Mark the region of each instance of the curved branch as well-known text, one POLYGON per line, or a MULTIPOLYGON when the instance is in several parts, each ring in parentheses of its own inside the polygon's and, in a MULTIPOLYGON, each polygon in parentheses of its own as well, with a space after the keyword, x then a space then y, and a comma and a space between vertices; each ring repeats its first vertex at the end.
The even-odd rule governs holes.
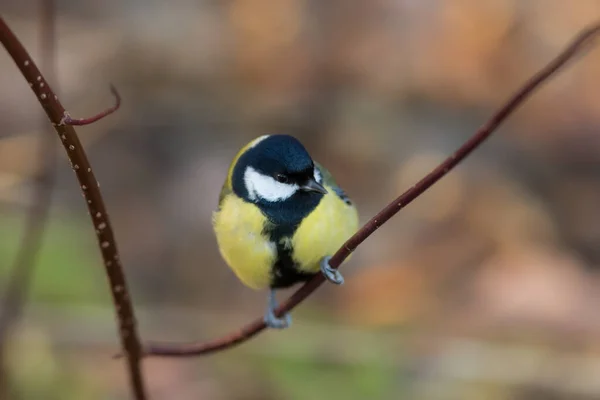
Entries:
MULTIPOLYGON (((488 138, 502 122, 530 96, 538 87, 582 50, 600 31, 600 22, 582 31, 564 51, 528 81, 465 143, 454 153, 430 173, 403 194, 394 200, 368 222, 341 247, 330 260, 331 267, 336 268, 365 240, 374 232, 392 217, 444 176, 488 138)), ((185 344, 149 343, 144 349, 144 354, 151 356, 161 356, 180 357, 204 355, 233 347, 250 339, 266 328, 262 318, 258 318, 239 330, 228 335, 209 342, 185 344)), ((299 289, 276 310, 275 314, 280 317, 286 312, 291 310, 304 300, 324 282, 324 277, 319 273, 299 289)))
POLYGON ((88 125, 93 123, 113 113, 119 109, 121 104, 121 99, 120 95, 115 86, 110 85, 110 90, 115 99, 115 102, 113 106, 91 117, 85 118, 73 119, 67 111, 65 111, 63 117, 60 122, 60 125, 66 125, 79 126, 88 125))
POLYGON ((140 366, 141 347, 138 336, 135 317, 120 259, 113 231, 98 184, 86 154, 73 127, 69 125, 60 124, 66 111, 27 52, 18 39, 10 29, 2 17, 0 17, 0 41, 3 45, 29 84, 60 138, 77 178, 96 232, 99 246, 103 259, 119 323, 119 332, 122 346, 126 354, 131 386, 136 399, 141 400, 146 399, 145 389, 140 366))

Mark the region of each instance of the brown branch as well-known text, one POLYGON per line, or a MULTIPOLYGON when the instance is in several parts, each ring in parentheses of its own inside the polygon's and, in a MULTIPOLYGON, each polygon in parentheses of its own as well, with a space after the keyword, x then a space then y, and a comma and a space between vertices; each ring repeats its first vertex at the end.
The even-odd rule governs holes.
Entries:
MULTIPOLYGON (((28 213, 25 224, 24 233, 7 280, 3 301, 0 308, 0 398, 8 397, 9 385, 7 374, 6 353, 11 328, 20 318, 26 303, 31 281, 37 261, 49 215, 52 196, 56 178, 57 160, 57 153, 54 147, 55 137, 47 133, 47 123, 44 118, 43 124, 40 130, 41 136, 38 155, 40 170, 35 180, 35 189, 33 195, 33 203, 28 213)), ((54 0, 41 0, 40 29, 41 64, 43 68, 47 70, 51 81, 55 81, 55 7, 54 0)))
POLYGON ((119 257, 114 235, 99 187, 86 154, 73 127, 69 125, 60 125, 66 111, 23 46, 0 16, 0 40, 7 51, 29 84, 60 138, 77 178, 88 208, 89 213, 97 234, 97 238, 114 302, 119 324, 119 332, 122 346, 126 355, 131 385, 135 398, 139 400, 146 399, 145 391, 140 364, 141 348, 136 327, 136 322, 125 278, 119 257))
MULTIPOLYGON (((516 109, 543 83, 577 54, 595 36, 600 32, 600 24, 595 24, 581 32, 575 39, 561 54, 535 75, 498 110, 475 134, 454 153, 430 173, 403 194, 394 200, 368 222, 343 245, 330 260, 331 267, 336 268, 365 240, 392 217, 444 176, 475 149, 483 143, 504 120, 516 109)), ((227 349, 242 343, 257 335, 267 327, 261 317, 235 332, 210 342, 185 344, 150 343, 144 349, 144 355, 179 357, 203 355, 227 349)), ((292 309, 304 300, 324 282, 323 276, 318 274, 299 289, 280 305, 274 314, 281 316, 292 309)))
POLYGON ((66 110, 60 122, 60 125, 66 125, 79 126, 88 125, 93 123, 113 113, 119 109, 121 104, 121 98, 119 93, 116 88, 111 83, 110 90, 116 100, 113 106, 89 118, 85 118, 73 119, 66 110))

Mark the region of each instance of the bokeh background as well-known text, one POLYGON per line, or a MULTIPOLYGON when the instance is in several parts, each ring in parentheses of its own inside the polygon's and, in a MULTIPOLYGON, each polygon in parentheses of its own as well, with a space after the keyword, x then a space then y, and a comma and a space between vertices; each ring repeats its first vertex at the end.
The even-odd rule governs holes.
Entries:
MULTIPOLYGON (((243 287, 220 259, 210 221, 230 159, 248 140, 266 133, 295 134, 356 201, 363 222, 429 171, 469 137, 520 84, 550 60, 584 25, 600 18, 600 2, 592 0, 329 0, 125 1, 57 0, 57 92, 74 117, 91 115, 111 104, 108 83, 115 83, 124 98, 120 112, 78 131, 95 169, 113 222, 144 339, 179 341, 210 339, 231 331, 264 312, 265 295, 243 287)), ((513 399, 600 400, 600 52, 597 48, 543 87, 474 155, 365 242, 343 269, 347 279, 344 287, 325 286, 295 311, 292 330, 265 333, 237 349, 201 358, 181 360, 147 359, 143 365, 152 399, 513 399)), ((23 318, 12 328, 5 365, 14 399, 126 399, 129 395, 123 362, 111 359, 118 347, 114 313, 93 230, 71 169, 61 150, 51 216, 23 318)), ((41 134, 52 135, 30 90, 4 51, 0 59, 0 277, 4 283, 18 247, 41 165, 37 150, 41 134)), ((0 12, 38 61, 39 57, 40 4, 35 0, 1 0, 0 12)))

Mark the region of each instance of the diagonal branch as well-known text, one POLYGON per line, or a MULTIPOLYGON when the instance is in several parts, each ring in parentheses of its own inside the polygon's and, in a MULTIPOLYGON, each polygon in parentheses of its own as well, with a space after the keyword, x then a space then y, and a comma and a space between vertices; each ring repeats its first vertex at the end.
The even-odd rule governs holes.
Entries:
MULTIPOLYGON (((581 32, 563 52, 529 80, 465 143, 454 153, 430 173, 403 194, 394 200, 368 222, 343 245, 330 260, 331 267, 336 268, 365 240, 381 226, 444 176, 486 140, 507 117, 513 112, 543 83, 582 50, 596 36, 600 33, 600 23, 596 23, 581 32)), ((227 349, 242 343, 257 335, 267 327, 260 317, 235 332, 210 342, 185 344, 149 343, 144 350, 145 355, 180 357, 203 355, 227 349)), ((280 317, 286 312, 291 310, 304 300, 324 282, 324 277, 319 273, 299 289, 276 310, 275 314, 280 317)))
POLYGON ((96 231, 98 243, 103 259, 112 294, 119 323, 119 330, 122 346, 126 354, 131 386, 136 399, 141 400, 146 399, 145 391, 140 364, 141 348, 136 327, 136 322, 114 235, 100 191, 99 186, 85 152, 73 127, 69 125, 60 125, 66 111, 23 46, 0 16, 0 41, 3 45, 27 81, 47 115, 60 138, 77 178, 88 208, 89 213, 96 231))

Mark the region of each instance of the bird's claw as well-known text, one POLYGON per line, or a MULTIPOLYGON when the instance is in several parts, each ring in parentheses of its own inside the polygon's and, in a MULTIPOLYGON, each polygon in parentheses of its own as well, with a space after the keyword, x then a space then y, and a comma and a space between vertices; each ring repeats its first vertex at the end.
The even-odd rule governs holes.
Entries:
POLYGON ((268 296, 268 304, 267 311, 264 317, 264 321, 267 327, 274 329, 284 329, 288 328, 291 324, 291 317, 289 313, 286 313, 283 318, 279 318, 275 315, 275 311, 278 307, 276 299, 275 290, 271 289, 268 296))
POLYGON ((327 256, 322 259, 320 265, 321 271, 327 280, 334 284, 338 285, 342 285, 344 283, 344 279, 341 273, 336 269, 331 268, 329 264, 331 257, 327 256))
POLYGON ((264 317, 264 321, 267 327, 274 329, 284 329, 288 328, 291 324, 291 317, 288 313, 282 318, 276 317, 273 311, 269 310, 264 317))

